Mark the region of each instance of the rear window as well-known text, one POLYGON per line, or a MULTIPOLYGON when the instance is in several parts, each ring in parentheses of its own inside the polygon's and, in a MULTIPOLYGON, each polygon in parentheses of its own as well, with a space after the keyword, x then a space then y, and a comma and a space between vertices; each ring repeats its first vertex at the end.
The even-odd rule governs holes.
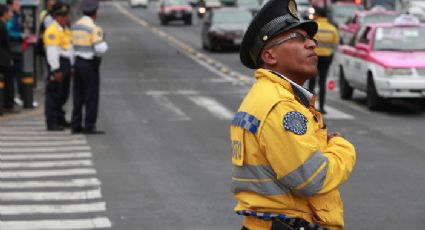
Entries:
POLYGON ((425 28, 421 27, 395 27, 393 28, 377 28, 375 33, 374 46, 374 50, 403 51, 425 51, 425 43, 422 41, 425 36, 425 28))

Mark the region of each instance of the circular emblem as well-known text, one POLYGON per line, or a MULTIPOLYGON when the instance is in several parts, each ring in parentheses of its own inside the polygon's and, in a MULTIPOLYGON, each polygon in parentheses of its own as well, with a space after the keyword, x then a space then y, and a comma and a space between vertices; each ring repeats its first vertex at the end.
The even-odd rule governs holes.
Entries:
POLYGON ((304 135, 307 131, 307 119, 304 115, 300 113, 295 111, 291 111, 291 112, 286 113, 283 119, 283 125, 285 130, 290 131, 298 135, 304 135))
POLYGON ((296 0, 290 0, 288 3, 288 9, 291 15, 297 18, 298 18, 298 14, 297 5, 295 1, 296 0))
POLYGON ((268 36, 266 35, 264 35, 262 39, 264 40, 262 41, 264 41, 268 40, 268 36))

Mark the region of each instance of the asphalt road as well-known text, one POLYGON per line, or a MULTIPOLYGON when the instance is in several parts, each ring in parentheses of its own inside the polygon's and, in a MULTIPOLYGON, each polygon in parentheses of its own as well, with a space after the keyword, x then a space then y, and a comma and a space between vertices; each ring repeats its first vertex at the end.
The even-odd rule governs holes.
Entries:
MULTIPOLYGON (((98 22, 104 27, 110 49, 102 64, 101 101, 98 128, 106 131, 106 135, 85 137, 93 155, 93 166, 101 183, 102 199, 106 204, 105 216, 111 221, 112 229, 121 230, 149 229, 210 230, 239 229, 242 218, 233 213, 234 200, 230 191, 231 172, 229 136, 230 120, 251 83, 250 77, 253 72, 240 65, 237 52, 211 53, 202 51, 200 40, 200 22, 194 20, 193 27, 174 22, 168 26, 160 26, 155 10, 155 1, 146 9, 129 9, 126 2, 104 2, 101 6, 98 22)), ((341 189, 345 205, 346 229, 424 229, 425 223, 424 175, 425 151, 423 147, 425 124, 425 106, 417 102, 396 101, 389 104, 382 111, 370 112, 365 105, 365 94, 356 92, 353 101, 340 101, 337 91, 329 93, 327 123, 330 131, 339 131, 356 146, 357 154, 357 164, 351 178, 341 189)), ((0 205, 0 214, 7 208, 0 205)), ((0 154, 6 155, 4 148, 0 154)), ((20 220, 19 215, 12 220, 20 220)))

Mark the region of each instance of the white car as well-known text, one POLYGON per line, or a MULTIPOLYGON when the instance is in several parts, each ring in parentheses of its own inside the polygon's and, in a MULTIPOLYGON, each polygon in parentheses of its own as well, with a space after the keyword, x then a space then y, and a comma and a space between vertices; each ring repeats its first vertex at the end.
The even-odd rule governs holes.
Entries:
POLYGON ((131 7, 135 7, 140 6, 146 8, 148 5, 148 0, 129 0, 129 3, 131 7))

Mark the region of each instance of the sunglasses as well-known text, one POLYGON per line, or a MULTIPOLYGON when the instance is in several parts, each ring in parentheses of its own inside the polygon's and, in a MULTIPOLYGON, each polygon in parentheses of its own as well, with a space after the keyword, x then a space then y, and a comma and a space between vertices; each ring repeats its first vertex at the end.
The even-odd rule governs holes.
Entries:
POLYGON ((308 40, 312 40, 315 44, 317 47, 318 43, 317 40, 312 37, 308 35, 303 35, 299 33, 295 32, 293 34, 292 32, 289 36, 275 42, 267 46, 266 45, 266 50, 267 49, 278 46, 290 40, 296 40, 300 42, 304 43, 308 40))

